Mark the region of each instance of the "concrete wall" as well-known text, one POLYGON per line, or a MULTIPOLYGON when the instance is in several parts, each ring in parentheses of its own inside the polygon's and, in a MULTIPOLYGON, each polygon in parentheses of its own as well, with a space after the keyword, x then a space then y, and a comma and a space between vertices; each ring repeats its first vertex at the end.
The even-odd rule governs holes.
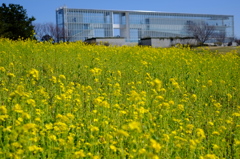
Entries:
POLYGON ((185 39, 187 38, 144 38, 142 39, 141 40, 140 45, 143 45, 155 47, 168 47, 175 46, 177 44, 182 44, 197 45, 197 41, 195 39, 191 38, 185 39))
POLYGON ((123 38, 108 38, 110 39, 106 38, 102 38, 104 39, 97 39, 97 42, 98 44, 103 43, 109 43, 109 45, 114 45, 121 46, 125 44, 125 39, 123 38))
POLYGON ((93 38, 85 40, 86 43, 90 43, 90 44, 92 43, 93 45, 93 43, 97 44, 110 45, 115 45, 120 46, 125 45, 125 39, 123 38, 93 38))

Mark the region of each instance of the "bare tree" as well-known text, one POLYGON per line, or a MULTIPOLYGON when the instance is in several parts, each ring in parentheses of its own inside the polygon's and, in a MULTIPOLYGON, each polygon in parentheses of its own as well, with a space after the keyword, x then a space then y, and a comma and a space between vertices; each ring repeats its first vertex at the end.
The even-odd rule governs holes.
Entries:
POLYGON ((196 23, 192 21, 188 21, 186 25, 186 29, 189 34, 193 36, 196 40, 202 44, 204 44, 207 40, 211 39, 210 38, 213 34, 215 30, 215 26, 209 25, 205 22, 196 23))
POLYGON ((221 46, 225 41, 226 37, 226 31, 220 31, 222 32, 215 33, 214 36, 216 38, 217 42, 219 42, 221 46))
POLYGON ((235 42, 239 45, 240 45, 240 38, 235 38, 234 41, 235 42))
POLYGON ((36 23, 35 25, 34 23, 34 28, 36 35, 35 35, 38 40, 42 40, 47 39, 42 37, 50 37, 54 40, 53 41, 57 42, 62 41, 68 41, 71 39, 68 36, 68 31, 66 29, 59 27, 56 25, 52 23, 46 23, 42 24, 40 23, 36 23))
POLYGON ((55 31, 56 35, 55 33, 55 36, 58 42, 61 41, 62 41, 66 42, 71 40, 71 37, 69 36, 70 34, 68 30, 62 27, 55 27, 56 30, 55 31))
POLYGON ((36 34, 35 35, 38 40, 41 40, 42 38, 46 33, 45 32, 45 28, 43 24, 39 23, 35 23, 34 25, 34 29, 36 34))

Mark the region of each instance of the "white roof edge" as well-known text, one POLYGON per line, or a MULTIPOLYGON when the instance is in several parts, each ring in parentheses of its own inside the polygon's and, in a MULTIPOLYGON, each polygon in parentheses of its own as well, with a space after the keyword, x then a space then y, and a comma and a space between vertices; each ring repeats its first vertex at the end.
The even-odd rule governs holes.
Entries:
POLYGON ((106 9, 91 9, 75 8, 69 8, 66 6, 62 6, 64 7, 60 7, 55 10, 63 9, 67 8, 65 9, 85 10, 89 10, 102 11, 106 11, 121 12, 135 12, 150 13, 158 13, 173 14, 181 14, 185 15, 183 14, 188 15, 186 14, 190 15, 188 14, 195 15, 200 15, 198 16, 202 15, 205 16, 203 15, 208 16, 230 16, 234 17, 234 15, 230 15, 216 14, 207 14, 203 13, 205 14, 201 13, 187 13, 171 12, 155 11, 139 10, 122 10, 106 9))

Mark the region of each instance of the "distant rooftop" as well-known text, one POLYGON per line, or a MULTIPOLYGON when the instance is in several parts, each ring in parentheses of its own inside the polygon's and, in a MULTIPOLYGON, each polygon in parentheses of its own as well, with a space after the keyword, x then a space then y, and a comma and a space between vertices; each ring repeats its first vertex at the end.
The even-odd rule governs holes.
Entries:
POLYGON ((90 9, 74 8, 68 8, 67 6, 63 6, 63 7, 58 8, 55 10, 64 9, 79 10, 97 11, 106 11, 121 12, 133 12, 142 13, 140 12, 145 13, 152 13, 167 14, 171 15, 175 14, 180 15, 187 15, 191 14, 189 15, 204 16, 234 16, 232 15, 228 15, 216 14, 196 13, 187 13, 171 12, 159 11, 155 11, 139 10, 122 10, 106 9, 90 9))

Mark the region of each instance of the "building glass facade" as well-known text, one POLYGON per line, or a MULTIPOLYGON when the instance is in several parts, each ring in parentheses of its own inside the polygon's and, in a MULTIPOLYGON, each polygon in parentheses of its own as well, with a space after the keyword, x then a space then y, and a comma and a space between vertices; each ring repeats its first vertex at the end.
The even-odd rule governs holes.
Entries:
POLYGON ((199 14, 171 13, 158 12, 144 11, 129 11, 107 10, 78 9, 74 9, 63 7, 56 10, 56 23, 61 33, 58 40, 69 41, 73 41, 84 40, 95 37, 124 37, 126 42, 138 42, 139 39, 147 37, 187 37, 191 36, 186 30, 186 24, 190 22, 199 23, 203 22, 211 25, 215 26, 215 32, 218 33, 224 32, 226 35, 226 39, 234 38, 234 17, 231 15, 221 15, 199 14))

